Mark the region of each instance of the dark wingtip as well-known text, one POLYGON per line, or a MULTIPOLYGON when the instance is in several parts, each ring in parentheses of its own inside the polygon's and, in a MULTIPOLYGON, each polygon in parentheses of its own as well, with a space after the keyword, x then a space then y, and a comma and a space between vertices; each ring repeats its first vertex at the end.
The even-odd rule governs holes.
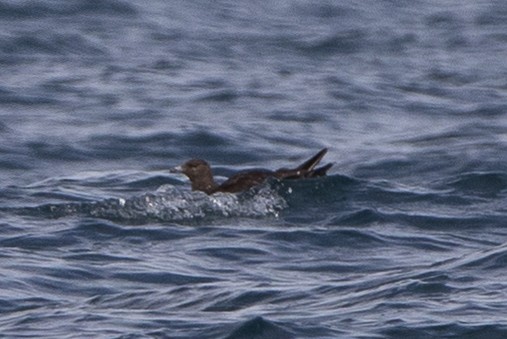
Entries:
POLYGON ((327 175, 327 171, 333 166, 333 163, 329 163, 325 165, 314 170, 310 172, 310 177, 318 177, 325 176, 327 175))
POLYGON ((314 167, 318 164, 327 152, 329 150, 326 148, 321 149, 318 153, 308 160, 299 166, 298 165, 297 170, 312 171, 314 167))

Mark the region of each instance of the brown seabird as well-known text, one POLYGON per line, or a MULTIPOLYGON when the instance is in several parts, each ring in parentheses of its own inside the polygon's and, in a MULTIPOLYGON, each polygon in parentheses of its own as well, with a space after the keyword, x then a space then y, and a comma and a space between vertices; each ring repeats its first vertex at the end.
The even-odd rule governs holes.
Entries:
POLYGON ((247 170, 239 172, 220 184, 215 183, 210 165, 206 161, 199 159, 193 159, 186 162, 182 165, 171 169, 171 172, 183 173, 191 180, 191 186, 193 191, 201 191, 209 194, 213 194, 219 192, 232 193, 236 193, 244 191, 250 188, 263 183, 267 179, 271 177, 283 180, 286 179, 299 179, 325 176, 328 170, 332 167, 332 162, 318 168, 316 167, 328 150, 324 148, 311 158, 295 168, 281 168, 274 171, 262 169, 247 170))

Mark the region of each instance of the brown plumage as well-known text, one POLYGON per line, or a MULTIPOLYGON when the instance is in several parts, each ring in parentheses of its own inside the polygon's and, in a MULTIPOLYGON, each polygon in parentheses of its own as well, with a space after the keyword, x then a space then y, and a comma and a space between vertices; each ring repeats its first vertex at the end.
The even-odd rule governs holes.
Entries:
POLYGON ((206 161, 199 159, 193 159, 186 162, 182 165, 174 168, 170 171, 184 174, 190 179, 192 190, 202 191, 208 194, 212 194, 218 192, 235 193, 244 191, 250 188, 263 183, 268 178, 272 177, 280 179, 299 179, 325 176, 327 172, 333 165, 330 163, 316 169, 316 167, 326 153, 328 149, 321 149, 316 155, 294 169, 282 168, 274 171, 261 169, 262 170, 247 170, 239 172, 227 179, 226 181, 219 185, 215 183, 210 165, 206 161))

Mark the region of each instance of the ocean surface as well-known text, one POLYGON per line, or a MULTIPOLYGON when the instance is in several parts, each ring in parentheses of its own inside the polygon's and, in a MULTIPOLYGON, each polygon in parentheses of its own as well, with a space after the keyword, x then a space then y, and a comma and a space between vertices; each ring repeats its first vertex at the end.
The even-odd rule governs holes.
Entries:
POLYGON ((507 338, 507 0, 340 1, 310 0, 256 1, 2 0, 0 6, 0 338, 218 338, 222 339, 377 338, 507 338), (334 164, 327 177, 296 181, 271 181, 239 195, 191 192, 188 178, 168 171, 191 157, 209 160, 219 181, 242 169, 292 167, 304 161, 324 147, 329 149, 324 161, 334 164))

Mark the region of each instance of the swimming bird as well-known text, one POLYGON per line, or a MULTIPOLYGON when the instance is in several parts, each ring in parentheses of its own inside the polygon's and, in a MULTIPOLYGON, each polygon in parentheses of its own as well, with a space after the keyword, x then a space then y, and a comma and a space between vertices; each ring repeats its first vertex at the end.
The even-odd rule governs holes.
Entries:
POLYGON ((267 179, 271 177, 282 180, 289 179, 300 179, 325 176, 333 164, 329 163, 320 167, 316 167, 323 157, 327 152, 326 147, 311 158, 295 168, 281 168, 274 171, 263 169, 257 169, 241 171, 232 176, 219 185, 215 182, 210 165, 205 161, 201 159, 195 159, 189 160, 182 165, 172 168, 170 171, 174 173, 181 173, 185 175, 190 179, 192 191, 201 191, 210 195, 218 192, 233 193, 241 192, 263 183, 267 179))

